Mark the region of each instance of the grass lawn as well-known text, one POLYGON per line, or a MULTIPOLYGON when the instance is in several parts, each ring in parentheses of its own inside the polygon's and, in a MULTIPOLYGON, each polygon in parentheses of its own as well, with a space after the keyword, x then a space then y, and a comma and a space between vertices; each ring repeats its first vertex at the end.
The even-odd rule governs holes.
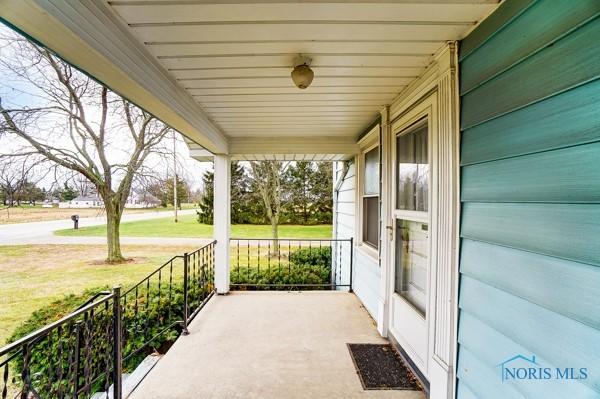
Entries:
MULTIPOLYGON (((121 224, 121 237, 177 237, 208 238, 212 237, 212 225, 200 224, 196 221, 196 215, 182 215, 178 224, 174 223, 172 218, 163 218, 143 221, 129 222, 121 224)), ((331 225, 302 226, 298 225, 279 225, 279 238, 331 238, 332 234, 331 225)), ((271 234, 271 225, 233 225, 231 235, 235 238, 268 238, 271 234)), ((66 236, 104 236, 106 232, 106 226, 93 226, 81 228, 77 230, 69 229, 56 231, 55 235, 66 236)))
POLYGON ((110 265, 103 262, 107 252, 103 245, 23 245, 21 246, 0 246, 0 332, 0 347, 19 324, 28 318, 33 311, 69 293, 78 294, 89 288, 107 285, 111 287, 116 285, 131 286, 137 282, 173 256, 195 249, 188 246, 123 246, 124 255, 134 259, 130 264, 110 265))
MULTIPOLYGON (((24 205, 23 206, 0 209, 0 224, 21 223, 65 219, 70 220, 70 216, 75 213, 83 217, 92 217, 103 216, 105 213, 103 209, 85 208, 80 209, 58 208, 43 208, 39 205, 34 206, 24 205)), ((146 212, 152 212, 171 211, 173 207, 160 208, 136 209, 129 208, 124 211, 125 214, 132 214, 146 212)), ((194 209, 195 204, 182 204, 182 209, 194 209)))

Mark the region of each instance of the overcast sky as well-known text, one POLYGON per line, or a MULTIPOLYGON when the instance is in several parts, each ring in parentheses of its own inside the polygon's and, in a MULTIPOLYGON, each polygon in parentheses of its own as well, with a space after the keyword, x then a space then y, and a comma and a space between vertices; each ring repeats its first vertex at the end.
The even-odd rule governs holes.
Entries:
MULTIPOLYGON (((4 107, 33 107, 42 105, 42 92, 35 86, 0 66, 0 98, 4 107)), ((184 169, 183 174, 190 183, 193 189, 200 188, 204 171, 212 168, 212 163, 201 163, 190 157, 188 147, 183 141, 180 134, 177 134, 177 153, 179 160, 184 169)), ((9 37, 15 33, 9 28, 0 23, 0 57, 15 57, 3 38, 9 37)), ((149 160, 153 168, 159 175, 164 175, 171 170, 171 162, 166 163, 162 160, 149 160)), ((11 149, 16 150, 17 140, 9 137, 0 137, 0 148, 2 153, 10 153, 11 149)), ((68 148, 70 139, 63 135, 57 144, 68 148)), ((50 186, 54 178, 50 176, 41 182, 41 186, 50 186)), ((91 120, 98 119, 99 108, 94 116, 92 107, 92 115, 88 115, 91 120)), ((117 136, 121 134, 128 135, 128 132, 114 132, 117 136)), ((121 148, 125 157, 127 148, 121 148)), ((182 171, 177 171, 180 176, 182 171)), ((172 145, 170 140, 169 145, 172 145)))

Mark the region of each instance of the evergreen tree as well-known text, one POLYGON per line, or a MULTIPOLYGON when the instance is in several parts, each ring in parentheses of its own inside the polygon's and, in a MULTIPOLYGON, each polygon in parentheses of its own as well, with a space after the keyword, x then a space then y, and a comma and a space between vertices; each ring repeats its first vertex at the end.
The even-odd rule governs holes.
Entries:
POLYGON ((63 188, 60 192, 60 197, 62 201, 70 201, 77 197, 78 193, 77 192, 74 188, 70 187, 68 183, 66 181, 63 188))
POLYGON ((203 180, 204 192, 201 200, 199 204, 198 203, 199 210, 196 212, 198 216, 197 219, 199 223, 209 224, 213 224, 214 196, 214 172, 210 170, 203 173, 203 180))
MULTIPOLYGON (((244 167, 239 162, 231 162, 231 222, 235 224, 254 223, 264 223, 264 211, 261 206, 261 199, 251 190, 249 177, 244 167)), ((204 193, 199 204, 198 221, 200 223, 213 224, 214 188, 214 171, 206 171, 203 176, 204 193)))
POLYGON ((312 200, 310 208, 311 215, 314 219, 314 223, 324 224, 328 224, 332 223, 333 209, 333 166, 331 162, 317 162, 315 171, 311 177, 311 194, 312 200))
MULTIPOLYGON (((182 203, 188 202, 189 194, 189 184, 185 180, 178 176, 177 177, 177 197, 178 207, 180 208, 182 203)), ((173 177, 166 179, 164 186, 165 193, 167 205, 168 204, 174 205, 173 177)))
POLYGON ((288 223, 299 224, 308 224, 311 217, 311 212, 310 208, 313 200, 312 186, 314 183, 315 166, 313 162, 303 161, 299 161, 289 167, 284 180, 284 207, 285 219, 288 223))

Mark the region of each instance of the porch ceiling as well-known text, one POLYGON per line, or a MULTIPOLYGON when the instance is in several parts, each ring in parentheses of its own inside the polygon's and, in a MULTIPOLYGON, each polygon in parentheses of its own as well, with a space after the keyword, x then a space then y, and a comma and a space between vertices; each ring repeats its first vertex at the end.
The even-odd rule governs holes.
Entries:
POLYGON ((127 25, 132 33, 193 98, 229 137, 268 136, 357 136, 404 87, 423 72, 433 54, 445 41, 459 39, 495 7, 497 2, 479 1, 392 2, 384 0, 360 3, 344 1, 159 1, 115 1, 107 2, 127 25), (297 90, 290 78, 293 60, 300 53, 313 58, 314 83, 306 90, 297 90))
POLYGON ((498 5, 498 0, 439 0, 423 1, 361 0, 111 0, 100 2, 65 2, 54 0, 6 0, 10 8, 0 11, 0 16, 113 88, 166 120, 195 142, 213 152, 234 154, 240 158, 265 156, 264 151, 258 154, 231 151, 232 147, 242 148, 238 139, 260 138, 278 142, 283 149, 272 153, 282 156, 319 154, 324 157, 355 153, 355 149, 345 145, 349 139, 354 145, 357 137, 398 94, 424 71, 434 53, 448 40, 459 40, 498 5), (299 53, 311 57, 315 76, 313 84, 306 90, 296 89, 290 78, 293 60, 299 53), (339 144, 334 152, 321 147, 328 141, 339 144), (319 138, 314 142, 298 142, 299 138, 319 138), (136 82, 124 83, 123 75, 136 82), (94 53, 84 52, 86 44, 94 53), (73 34, 82 44, 74 44, 73 34))

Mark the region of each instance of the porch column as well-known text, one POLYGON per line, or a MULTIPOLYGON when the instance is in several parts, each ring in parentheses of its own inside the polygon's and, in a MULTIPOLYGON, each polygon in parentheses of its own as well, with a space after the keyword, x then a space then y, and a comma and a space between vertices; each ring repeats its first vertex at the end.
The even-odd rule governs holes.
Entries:
POLYGON ((230 170, 231 158, 226 155, 214 155, 214 205, 213 237, 216 241, 215 250, 215 281, 216 289, 218 294, 226 294, 229 290, 230 276, 229 272, 230 266, 229 251, 230 229, 230 180, 231 182, 230 170))
POLYGON ((392 186, 391 175, 391 153, 389 111, 389 107, 387 106, 380 111, 381 119, 381 171, 380 212, 380 274, 377 322, 377 327, 380 334, 384 337, 388 337, 389 320, 390 316, 389 311, 389 303, 391 282, 391 275, 390 252, 392 249, 390 244, 392 240, 391 217, 392 212, 391 207, 392 186))

